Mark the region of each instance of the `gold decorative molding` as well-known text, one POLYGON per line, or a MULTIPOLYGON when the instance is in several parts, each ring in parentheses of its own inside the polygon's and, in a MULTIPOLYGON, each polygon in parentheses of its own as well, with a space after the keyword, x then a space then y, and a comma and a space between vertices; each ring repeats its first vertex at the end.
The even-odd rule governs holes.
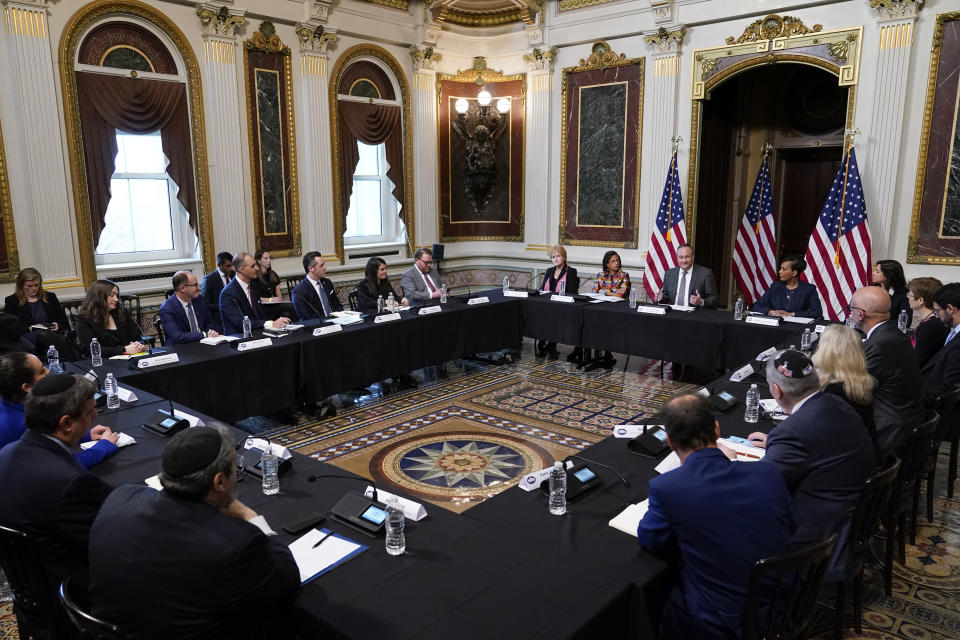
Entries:
POLYGON ((367 0, 368 2, 379 5, 402 10, 407 10, 409 6, 409 0, 367 0))
POLYGON ((728 37, 725 42, 729 45, 756 42, 760 40, 772 40, 777 38, 794 37, 822 31, 822 25, 816 24, 810 29, 800 19, 789 16, 782 16, 775 14, 771 14, 754 22, 747 26, 740 38, 728 37))
POLYGON ((275 25, 271 22, 267 20, 261 22, 259 29, 245 42, 245 48, 249 51, 260 51, 266 53, 277 53, 286 56, 290 56, 291 52, 290 48, 282 43, 281 39, 276 33, 275 25))
POLYGON ((225 4, 216 10, 210 5, 198 5, 196 9, 196 13, 200 20, 203 35, 233 36, 236 29, 246 23, 246 18, 239 12, 232 12, 225 4))
POLYGON ((299 23, 294 30, 300 43, 301 52, 326 53, 328 49, 338 41, 338 37, 336 33, 325 29, 322 25, 314 25, 307 23, 299 23))
MULTIPOLYGON (((446 4, 447 0, 428 0, 424 3, 425 9, 433 21, 440 24, 447 23, 473 27, 487 27, 520 22, 530 25, 536 24, 544 6, 544 0, 522 0, 522 6, 511 9, 485 12, 461 10, 446 4)), ((375 2, 378 0, 367 0, 375 2)), ((393 0, 383 0, 388 2, 393 0)))
POLYGON ((925 0, 869 0, 869 6, 878 12, 878 20, 883 21, 916 18, 925 0))
POLYGON ((414 71, 429 70, 433 70, 436 64, 442 60, 443 56, 431 47, 420 46, 414 45, 409 48, 409 52, 414 66, 414 71))
POLYGON ((645 58, 627 58, 624 53, 616 54, 605 41, 596 41, 591 48, 591 54, 585 59, 580 59, 578 66, 562 68, 561 94, 566 93, 567 79, 571 73, 592 70, 602 70, 609 67, 632 65, 642 62, 645 58))
POLYGON ((592 6, 613 2, 615 0, 560 0, 559 7, 560 12, 586 8, 592 6))
POLYGON ((177 25, 164 14, 145 3, 134 0, 96 0, 78 10, 68 21, 62 33, 58 50, 65 119, 67 144, 74 198, 82 276, 85 287, 97 279, 86 172, 82 143, 82 135, 73 65, 81 37, 92 24, 108 16, 127 14, 148 21, 159 29, 171 40, 181 56, 186 68, 195 182, 197 199, 198 233, 205 271, 214 269, 216 255, 212 221, 204 120, 201 76, 197 60, 189 41, 177 25))
POLYGON ((406 229, 409 249, 411 256, 416 245, 415 230, 415 215, 412 108, 410 87, 404 70, 394 56, 385 49, 374 44, 360 44, 346 50, 337 61, 330 76, 328 93, 331 128, 331 146, 333 185, 333 198, 332 215, 334 216, 335 248, 337 258, 341 264, 345 263, 345 256, 343 240, 345 212, 341 210, 342 193, 339 178, 339 122, 337 104, 337 89, 342 72, 355 60, 366 57, 379 59, 389 67, 400 87, 403 115, 402 122, 404 137, 404 201, 401 209, 406 229))
POLYGON ((558 47, 541 48, 533 48, 530 53, 522 55, 522 58, 530 70, 551 70, 557 55, 558 47))
MULTIPOLYGON (((4 10, 8 34, 21 37, 31 37, 45 40, 47 36, 45 4, 38 4, 36 8, 28 8, 12 6, 8 6, 4 10)), ((1 3, 6 5, 9 3, 5 0, 1 3)))
POLYGON ((453 76, 445 75, 443 79, 453 80, 459 82, 473 82, 479 86, 487 82, 502 81, 506 79, 515 79, 520 76, 505 78, 502 71, 488 68, 485 57, 475 57, 473 60, 473 65, 470 69, 458 70, 457 75, 453 76))
POLYGON ((682 44, 686 33, 686 26, 670 31, 663 27, 659 28, 656 33, 644 37, 644 40, 647 45, 661 53, 676 52, 682 44))
POLYGON ((19 270, 19 261, 13 216, 13 212, 6 165, 2 127, 0 127, 0 216, 2 220, 8 266, 7 270, 0 273, 0 282, 10 282, 15 280, 19 270))

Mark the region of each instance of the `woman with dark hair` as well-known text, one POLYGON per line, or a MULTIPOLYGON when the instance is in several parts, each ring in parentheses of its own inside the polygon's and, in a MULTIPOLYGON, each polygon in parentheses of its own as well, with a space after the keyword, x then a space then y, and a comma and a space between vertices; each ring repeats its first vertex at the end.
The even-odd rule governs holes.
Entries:
POLYGON ((257 280, 262 289, 260 292, 261 297, 268 298, 272 300, 280 300, 282 297, 280 286, 281 282, 280 278, 272 268, 272 259, 269 251, 265 250, 259 250, 255 252, 254 258, 259 270, 259 274, 257 280))
POLYGON ((781 260, 779 271, 779 281, 775 282, 763 295, 759 301, 753 306, 752 311, 756 313, 784 317, 795 316, 813 318, 822 317, 822 309, 816 285, 799 280, 800 275, 807 267, 805 260, 796 255, 781 260))
POLYGON ((610 250, 605 253, 602 260, 602 271, 597 274, 593 292, 598 293, 603 293, 610 296, 625 298, 629 295, 631 285, 629 274, 621 269, 622 264, 618 252, 610 250))
POLYGON ((5 298, 4 312, 17 316, 20 320, 25 334, 30 334, 33 330, 45 328, 56 333, 66 333, 69 327, 66 315, 56 295, 43 289, 41 273, 33 268, 25 268, 19 272, 15 282, 15 292, 5 298))
POLYGON ((365 268, 365 278, 356 288, 358 295, 358 306, 360 311, 376 311, 378 298, 382 296, 385 302, 391 293, 401 305, 408 305, 407 299, 402 297, 393 287, 387 276, 387 267, 385 261, 379 257, 371 257, 368 261, 365 268))
POLYGON ((910 327, 912 323, 912 311, 907 296, 907 285, 901 264, 895 260, 878 260, 875 265, 872 272, 872 283, 884 289, 891 296, 890 319, 897 324, 901 311, 907 311, 907 326, 910 327))
POLYGON ((141 330, 120 302, 118 285, 109 280, 102 279, 94 282, 88 290, 77 319, 77 334, 79 343, 85 356, 89 354, 89 346, 92 339, 97 338, 101 346, 103 357, 110 357, 123 354, 132 355, 145 350, 144 344, 140 344, 141 330))
POLYGON ((916 327, 910 334, 911 340, 916 352, 920 369, 935 355, 944 344, 950 329, 941 322, 933 310, 933 296, 942 286, 942 282, 935 278, 929 277, 913 278, 907 285, 907 299, 914 317, 918 319, 916 327))
MULTIPOLYGON (((50 373, 46 366, 34 355, 22 352, 14 352, 0 356, 0 448, 20 438, 26 430, 24 402, 28 393, 38 381, 50 373)), ((80 442, 97 441, 94 446, 76 453, 74 457, 84 468, 89 468, 116 452, 117 448, 116 444, 119 434, 113 432, 106 426, 94 426, 80 442)))

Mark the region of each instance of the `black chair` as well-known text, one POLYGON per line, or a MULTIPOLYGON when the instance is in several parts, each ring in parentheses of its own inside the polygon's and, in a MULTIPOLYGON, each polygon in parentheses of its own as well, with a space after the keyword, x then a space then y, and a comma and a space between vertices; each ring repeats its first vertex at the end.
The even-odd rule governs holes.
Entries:
POLYGON ((160 314, 158 312, 152 319, 153 328, 154 327, 159 345, 161 346, 165 345, 166 340, 164 331, 163 331, 160 314))
POLYGON ((124 636, 117 625, 96 617, 86 611, 79 605, 71 587, 71 580, 67 577, 59 587, 59 598, 70 620, 79 631, 85 640, 124 640, 124 636))
POLYGON ((876 532, 882 517, 887 508, 900 467, 900 460, 895 456, 890 456, 882 469, 866 481, 857 503, 850 527, 848 541, 850 552, 845 579, 837 584, 834 637, 838 639, 842 637, 847 584, 852 581, 854 606, 854 622, 857 633, 861 633, 864 560, 871 540, 876 532))
POLYGON ((284 282, 287 293, 287 298, 293 300, 293 291, 302 281, 304 277, 291 277, 287 276, 289 277, 284 278, 284 282))
POLYGON ((350 309, 353 311, 357 311, 359 307, 359 292, 355 289, 349 292, 348 298, 350 309))
POLYGON ((751 572, 743 622, 743 640, 777 639, 786 640, 806 638, 812 625, 817 597, 837 536, 835 534, 823 542, 776 557, 760 559, 754 565, 751 572))
POLYGON ((954 495, 954 485, 958 476, 958 450, 960 450, 960 414, 956 414, 960 406, 954 404, 954 413, 951 417, 952 425, 947 434, 946 440, 950 443, 947 495, 947 498, 952 500, 954 495))
POLYGON ((62 301, 61 304, 67 318, 69 326, 67 328, 66 338, 79 353, 82 353, 77 336, 77 319, 79 316, 79 311, 83 303, 83 299, 76 300, 62 301))
POLYGON ((142 326, 142 317, 140 296, 137 294, 120 294, 120 302, 126 309, 137 324, 138 326, 142 326))
POLYGON ((48 585, 39 554, 30 538, 24 533, 15 529, 0 526, 0 563, 11 587, 20 638, 33 638, 56 637, 56 614, 58 610, 52 596, 52 589, 48 585))
MULTIPOLYGON (((938 398, 935 407, 941 418, 931 441, 930 455, 924 466, 924 471, 926 478, 926 496, 927 522, 933 522, 933 502, 935 478, 940 449, 943 442, 951 442, 957 435, 958 424, 960 424, 960 415, 956 412, 960 405, 960 386, 938 398)), ((952 497, 952 489, 953 481, 956 477, 956 463, 955 453, 952 452, 951 463, 948 472, 948 497, 952 497)))

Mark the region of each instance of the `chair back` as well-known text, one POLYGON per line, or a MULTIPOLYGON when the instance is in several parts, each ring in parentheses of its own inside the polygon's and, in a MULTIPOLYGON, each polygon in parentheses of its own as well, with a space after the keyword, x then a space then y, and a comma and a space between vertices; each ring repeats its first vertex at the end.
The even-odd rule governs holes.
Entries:
POLYGON ((348 294, 348 298, 349 304, 351 311, 357 311, 359 306, 359 292, 355 289, 348 294))
POLYGON ((293 291, 299 283, 303 281, 303 277, 291 277, 287 276, 289 277, 284 278, 284 281, 287 292, 287 297, 292 300, 293 296, 293 291))
POLYGON ((909 496, 915 483, 920 481, 920 476, 924 466, 929 459, 930 448, 934 432, 940 420, 940 416, 936 411, 928 410, 923 417, 923 421, 912 430, 900 451, 901 459, 900 468, 894 483, 893 492, 889 505, 887 517, 894 517, 904 512, 910 504, 909 496))
POLYGON ((761 559, 755 562, 751 572, 743 623, 743 636, 744 640, 806 638, 813 623, 813 616, 818 594, 837 537, 836 533, 828 539, 820 543, 779 556, 761 559))
POLYGON ((165 300, 168 299, 175 294, 175 290, 171 288, 170 289, 166 289, 164 292, 165 300))
POLYGON ((847 576, 859 574, 869 543, 877 529, 890 501, 901 464, 896 456, 890 455, 882 468, 865 482, 853 514, 849 535, 850 560, 847 569, 847 576))
POLYGON ((59 590, 59 598, 70 620, 85 640, 123 640, 124 636, 117 625, 96 617, 83 609, 72 591, 71 581, 68 577, 61 584, 59 590))
MULTIPOLYGON (((27 534, 16 529, 0 526, 0 564, 8 579, 17 609, 27 616, 31 625, 35 621, 41 623, 54 620, 55 604, 52 600, 52 594, 48 589, 47 580, 40 557, 32 541, 27 534)), ((28 620, 20 620, 20 624, 27 628, 24 624, 28 620)))
POLYGON ((939 413, 941 417, 936 430, 933 435, 934 447, 933 455, 937 454, 941 442, 945 440, 949 441, 960 423, 960 414, 957 413, 960 408, 960 385, 954 389, 944 394, 938 398, 934 409, 939 413))
POLYGON ((120 302, 137 324, 138 327, 142 327, 141 301, 139 294, 120 294, 120 302))
POLYGON ((166 341, 164 332, 162 326, 161 317, 159 313, 153 316, 152 323, 154 329, 160 346, 164 345, 166 341))

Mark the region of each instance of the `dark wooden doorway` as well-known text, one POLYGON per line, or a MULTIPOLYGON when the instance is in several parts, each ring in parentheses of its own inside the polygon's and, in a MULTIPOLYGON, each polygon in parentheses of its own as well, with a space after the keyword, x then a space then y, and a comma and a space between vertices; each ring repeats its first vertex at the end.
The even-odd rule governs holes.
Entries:
POLYGON ((846 122, 848 89, 838 86, 836 76, 822 69, 798 63, 785 63, 751 69, 728 80, 713 89, 701 105, 701 116, 694 238, 697 263, 710 267, 716 275, 721 306, 727 304, 737 295, 731 264, 736 232, 752 191, 762 157, 762 147, 767 141, 773 145, 770 167, 779 253, 778 258, 795 253, 803 254, 842 159, 843 130, 846 122))

